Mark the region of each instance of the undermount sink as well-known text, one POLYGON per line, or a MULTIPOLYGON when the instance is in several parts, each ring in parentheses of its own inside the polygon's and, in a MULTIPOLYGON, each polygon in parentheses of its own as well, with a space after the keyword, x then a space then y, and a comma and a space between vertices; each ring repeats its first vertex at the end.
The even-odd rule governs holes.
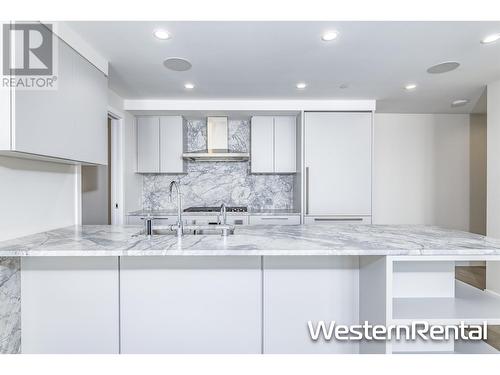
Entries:
MULTIPOLYGON (((183 227, 184 231, 184 235, 220 235, 225 236, 234 234, 235 227, 234 225, 218 224, 212 224, 210 225, 186 225, 183 227)), ((175 226, 162 226, 160 227, 153 227, 151 232, 153 236, 164 236, 176 235, 175 226)), ((141 235, 145 235, 145 230, 141 230, 136 236, 141 235)))

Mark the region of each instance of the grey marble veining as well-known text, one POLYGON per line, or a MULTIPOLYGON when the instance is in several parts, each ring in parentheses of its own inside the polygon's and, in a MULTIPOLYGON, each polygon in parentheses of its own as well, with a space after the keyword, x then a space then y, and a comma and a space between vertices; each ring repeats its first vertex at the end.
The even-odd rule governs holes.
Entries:
POLYGON ((21 320, 20 313, 21 309, 20 276, 20 259, 11 257, 7 258, 0 257, 0 354, 15 354, 20 352, 21 344, 21 320))
POLYGON ((253 256, 268 255, 272 256, 317 255, 470 255, 483 256, 487 255, 500 256, 500 240, 490 238, 465 232, 434 227, 416 226, 366 225, 349 225, 322 224, 314 225, 279 226, 275 225, 237 227, 235 234, 225 238, 218 235, 186 235, 180 241, 173 235, 147 237, 142 235, 134 236, 142 228, 138 226, 82 226, 68 227, 37 234, 0 243, 0 256, 146 256, 150 255, 217 256, 253 256))
MULTIPOLYGON (((260 210, 253 210, 246 212, 227 212, 228 216, 294 216, 299 216, 300 213, 292 209, 262 209, 260 210)), ((126 215, 131 216, 145 216, 150 215, 159 218, 169 216, 177 216, 177 209, 167 209, 165 210, 138 210, 130 212, 126 215)), ((196 216, 210 216, 217 215, 217 212, 183 212, 183 215, 196 216)))
MULTIPOLYGON (((145 174, 143 178, 143 189, 142 196, 143 208, 147 210, 166 210, 175 208, 176 202, 169 202, 168 187, 172 180, 177 180, 181 186, 183 202, 183 207, 196 206, 216 206, 222 203, 235 206, 247 206, 251 209, 259 210, 266 209, 293 209, 293 203, 294 175, 258 175, 250 174, 250 166, 248 162, 198 162, 188 161, 187 174, 181 175, 145 174)), ((249 122, 244 120, 230 120, 228 126, 228 146, 230 150, 248 152, 250 145, 250 129, 249 122)), ((206 148, 206 120, 188 120, 187 125, 187 143, 188 151, 198 151, 206 148)))

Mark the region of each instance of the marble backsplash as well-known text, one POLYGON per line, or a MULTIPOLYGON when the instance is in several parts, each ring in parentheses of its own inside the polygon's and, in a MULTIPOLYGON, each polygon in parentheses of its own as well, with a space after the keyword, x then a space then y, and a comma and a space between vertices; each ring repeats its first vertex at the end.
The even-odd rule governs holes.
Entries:
POLYGON ((21 347, 21 314, 20 271, 20 258, 12 257, 0 257, 0 354, 13 354, 20 353, 21 347))
MULTIPOLYGON (((276 175, 250 174, 250 162, 196 162, 188 161, 187 174, 180 175, 148 174, 143 175, 143 182, 142 201, 144 209, 171 209, 176 207, 176 201, 169 202, 169 185, 172 180, 178 181, 181 186, 183 207, 196 206, 217 206, 222 203, 233 206, 247 206, 251 209, 293 209, 294 183, 295 175, 276 175)), ((228 146, 230 150, 248 152, 250 147, 250 124, 248 120, 229 120, 228 133, 228 146)), ((188 151, 198 151, 206 148, 206 120, 188 120, 186 124, 187 128, 187 145, 188 151)))

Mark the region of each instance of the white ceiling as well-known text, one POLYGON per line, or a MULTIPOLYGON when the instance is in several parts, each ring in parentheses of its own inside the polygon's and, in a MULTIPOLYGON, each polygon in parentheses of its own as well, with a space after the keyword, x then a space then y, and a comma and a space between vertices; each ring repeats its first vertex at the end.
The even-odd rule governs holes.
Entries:
POLYGON ((110 62, 110 87, 124 98, 131 99, 173 98, 182 99, 278 99, 377 99, 377 111, 388 112, 470 113, 488 83, 500 79, 500 41, 489 45, 480 44, 480 40, 488 34, 500 32, 500 22, 151 22, 95 21, 89 22, 69 22, 70 26, 110 62), (192 63, 192 69, 184 72, 169 71, 162 64, 167 57, 184 57, 192 63), (425 70, 434 64, 452 60, 460 62, 461 66, 456 71, 433 76, 425 70), (340 32, 339 39, 324 43, 320 38, 324 30, 334 29, 340 32), (153 37, 152 31, 162 27, 172 34, 171 40, 161 41, 153 37), (451 101, 464 98, 472 100, 466 107, 450 108, 451 101), (410 82, 418 83, 418 88, 411 92, 404 91, 403 86, 410 82), (183 84, 189 81, 197 85, 193 91, 184 90, 183 84), (295 83, 303 81, 309 84, 305 90, 296 90, 295 83), (349 84, 345 90, 338 87, 343 83, 349 84))

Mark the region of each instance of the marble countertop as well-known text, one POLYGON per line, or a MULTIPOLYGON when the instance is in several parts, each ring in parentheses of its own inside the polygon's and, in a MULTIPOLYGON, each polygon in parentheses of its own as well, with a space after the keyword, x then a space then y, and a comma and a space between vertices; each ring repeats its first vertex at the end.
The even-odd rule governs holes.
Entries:
POLYGON ((237 227, 235 234, 225 238, 218 235, 185 235, 180 241, 173 235, 147 237, 142 235, 136 235, 142 228, 138 226, 108 226, 104 225, 67 227, 6 241, 0 242, 0 256, 143 256, 166 255, 216 256, 305 255, 500 255, 500 240, 490 238, 465 232, 425 226, 355 225, 316 224, 312 225, 282 226, 274 225, 237 227))
MULTIPOLYGON (((269 216, 298 216, 301 214, 295 210, 291 209, 262 209, 258 210, 250 210, 247 212, 227 212, 227 215, 242 216, 256 215, 269 216)), ((139 210, 130 212, 126 215, 131 216, 145 216, 149 215, 160 218, 166 216, 177 216, 177 210, 139 210)), ((211 216, 218 215, 218 212, 183 212, 182 215, 185 216, 211 216)))

